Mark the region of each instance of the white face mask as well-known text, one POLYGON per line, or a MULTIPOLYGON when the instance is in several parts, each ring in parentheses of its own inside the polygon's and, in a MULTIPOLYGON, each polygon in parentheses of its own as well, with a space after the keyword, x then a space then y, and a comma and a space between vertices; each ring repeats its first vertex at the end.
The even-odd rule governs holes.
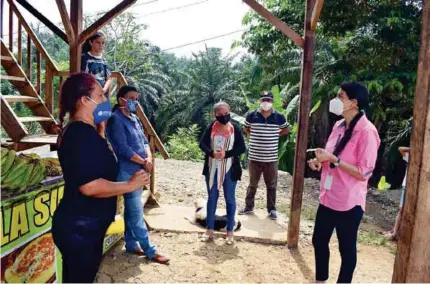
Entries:
POLYGON ((340 99, 336 97, 330 101, 329 110, 331 112, 334 114, 339 116, 342 115, 343 111, 343 103, 340 99))
POLYGON ((273 103, 265 101, 264 103, 263 101, 260 105, 260 106, 264 111, 268 111, 272 108, 273 104, 273 103))

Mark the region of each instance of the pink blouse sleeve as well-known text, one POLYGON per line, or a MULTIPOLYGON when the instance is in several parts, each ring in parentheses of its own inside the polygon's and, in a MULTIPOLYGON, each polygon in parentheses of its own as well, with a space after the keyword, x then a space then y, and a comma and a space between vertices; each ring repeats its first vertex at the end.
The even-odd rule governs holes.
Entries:
POLYGON ((362 132, 357 149, 357 154, 358 168, 361 176, 367 180, 371 177, 376 163, 378 153, 378 149, 380 144, 380 139, 376 129, 364 129, 362 132))

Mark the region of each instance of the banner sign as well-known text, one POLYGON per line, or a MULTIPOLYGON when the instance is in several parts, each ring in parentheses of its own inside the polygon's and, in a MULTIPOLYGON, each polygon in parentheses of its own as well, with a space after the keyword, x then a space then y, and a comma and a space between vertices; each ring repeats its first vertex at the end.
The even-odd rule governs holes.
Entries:
MULTIPOLYGON (((55 247, 52 237, 51 230, 52 217, 58 205, 64 194, 64 182, 61 177, 57 182, 47 185, 43 185, 29 192, 1 201, 0 219, 2 225, 0 229, 1 245, 1 281, 9 283, 61 283, 62 268, 61 255, 55 247)), ((122 236, 122 234, 105 236, 103 253, 109 250, 122 236)))

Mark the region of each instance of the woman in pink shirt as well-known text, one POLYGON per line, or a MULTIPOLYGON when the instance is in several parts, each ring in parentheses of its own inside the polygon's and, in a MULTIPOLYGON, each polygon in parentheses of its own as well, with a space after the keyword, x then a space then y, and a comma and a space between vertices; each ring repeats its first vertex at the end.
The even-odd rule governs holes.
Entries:
POLYGON ((334 229, 336 229, 342 261, 337 283, 351 283, 357 260, 357 253, 356 249, 358 229, 365 209, 368 180, 371 176, 377 159, 377 153, 380 143, 379 136, 375 127, 367 118, 364 112, 369 106, 367 89, 363 85, 354 82, 342 84, 336 98, 330 100, 330 112, 345 117, 334 125, 332 132, 324 149, 317 149, 316 158, 307 162, 312 170, 322 170, 320 186, 320 204, 317 212, 313 237, 313 243, 315 252, 316 270, 316 282, 326 281, 329 276, 329 243, 334 229))

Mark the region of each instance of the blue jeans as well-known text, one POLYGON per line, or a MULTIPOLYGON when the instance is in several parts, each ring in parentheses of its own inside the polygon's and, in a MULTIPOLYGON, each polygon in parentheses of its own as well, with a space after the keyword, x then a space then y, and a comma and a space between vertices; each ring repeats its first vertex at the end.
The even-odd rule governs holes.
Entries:
MULTIPOLYGON (((144 221, 144 216, 143 205, 141 201, 142 189, 138 189, 134 191, 124 194, 124 202, 125 210, 124 214, 125 224, 125 232, 126 252, 132 252, 139 248, 139 244, 145 254, 150 260, 157 252, 156 247, 150 242, 149 238, 149 234, 148 230, 144 221)), ((132 175, 121 170, 117 179, 119 181, 126 181, 130 179, 132 175)))
MULTIPOLYGON (((236 201, 235 197, 235 193, 237 182, 231 179, 231 170, 226 173, 224 181, 223 186, 220 190, 223 190, 226 203, 227 219, 227 231, 232 233, 235 223, 236 201)), ((207 220, 206 218, 207 225, 207 229, 214 230, 215 216, 219 194, 219 190, 217 189, 217 176, 218 172, 216 172, 214 176, 214 183, 212 187, 213 188, 209 188, 209 174, 206 178, 206 183, 208 192, 207 211, 207 220)))

